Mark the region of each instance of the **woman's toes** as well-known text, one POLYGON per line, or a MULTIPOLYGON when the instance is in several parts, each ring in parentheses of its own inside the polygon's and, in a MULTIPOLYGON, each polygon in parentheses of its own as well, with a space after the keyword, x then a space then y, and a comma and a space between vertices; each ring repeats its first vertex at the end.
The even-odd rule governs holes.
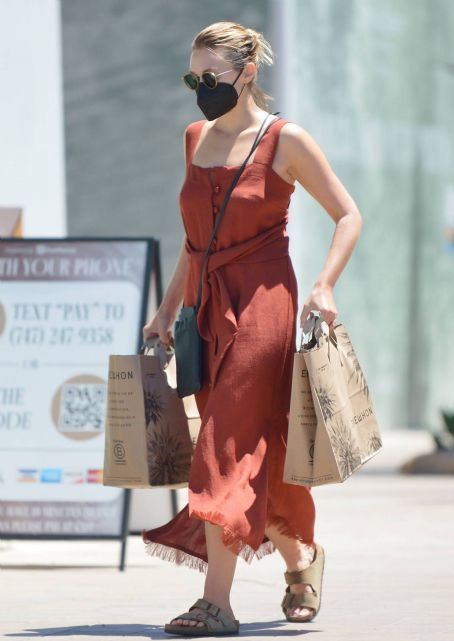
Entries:
POLYGON ((197 622, 185 619, 182 619, 178 618, 171 621, 171 624, 176 625, 195 625, 197 622))
POLYGON ((309 616, 312 612, 312 609, 303 607, 301 608, 296 607, 292 609, 287 613, 291 616, 301 617, 305 617, 309 616))
POLYGON ((203 627, 205 624, 201 621, 191 620, 187 619, 175 618, 177 619, 172 619, 170 623, 173 625, 178 625, 203 627))

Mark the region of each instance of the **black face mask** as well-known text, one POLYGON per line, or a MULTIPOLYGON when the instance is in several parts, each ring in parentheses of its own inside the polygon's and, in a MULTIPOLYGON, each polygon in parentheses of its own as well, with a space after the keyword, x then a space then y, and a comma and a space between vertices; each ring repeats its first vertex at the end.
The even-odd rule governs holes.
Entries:
POLYGON ((202 82, 200 83, 197 92, 197 104, 209 122, 223 115, 228 112, 236 106, 239 97, 244 89, 244 85, 239 95, 233 85, 241 74, 243 70, 242 68, 232 84, 221 82, 220 81, 214 89, 210 89, 202 82))

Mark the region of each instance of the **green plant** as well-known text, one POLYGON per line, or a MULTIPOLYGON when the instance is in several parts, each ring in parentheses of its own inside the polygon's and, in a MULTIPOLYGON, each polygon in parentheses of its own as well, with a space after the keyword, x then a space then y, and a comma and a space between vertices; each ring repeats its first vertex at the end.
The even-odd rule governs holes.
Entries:
POLYGON ((442 409, 440 411, 446 428, 436 433, 432 433, 433 439, 438 450, 447 451, 454 451, 454 412, 450 412, 442 409))
POLYGON ((454 438, 454 412, 448 412, 442 409, 441 412, 442 415, 447 429, 454 438))

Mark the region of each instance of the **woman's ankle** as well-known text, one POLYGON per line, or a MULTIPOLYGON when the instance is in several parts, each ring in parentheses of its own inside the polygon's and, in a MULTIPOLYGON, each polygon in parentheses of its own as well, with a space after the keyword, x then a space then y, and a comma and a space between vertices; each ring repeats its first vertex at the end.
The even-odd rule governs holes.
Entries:
POLYGON ((291 555, 287 554, 285 560, 288 572, 298 571, 307 568, 313 562, 315 554, 315 547, 313 547, 309 544, 304 544, 300 543, 298 546, 298 553, 291 555))
POLYGON ((230 600, 230 596, 220 593, 215 590, 205 589, 203 594, 203 598, 228 613, 233 615, 233 611, 231 607, 230 600))

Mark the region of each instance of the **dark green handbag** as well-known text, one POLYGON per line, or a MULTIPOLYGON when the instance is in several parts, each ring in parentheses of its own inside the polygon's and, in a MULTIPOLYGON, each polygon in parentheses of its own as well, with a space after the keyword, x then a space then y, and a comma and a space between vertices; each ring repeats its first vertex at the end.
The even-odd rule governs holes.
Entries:
MULTIPOLYGON (((202 349, 203 342, 197 327, 197 314, 201 303, 202 275, 213 241, 216 237, 217 232, 224 213, 227 202, 245 167, 250 156, 271 124, 280 118, 273 120, 260 135, 263 127, 270 114, 267 114, 259 130, 249 153, 236 174, 227 192, 217 217, 209 244, 205 254, 200 276, 196 306, 182 306, 174 326, 174 346, 176 363, 177 385, 177 395, 181 398, 188 396, 200 390, 203 384, 202 349)), ((281 112, 275 112, 274 116, 281 112)))
POLYGON ((176 364, 177 384, 177 395, 182 398, 200 390, 202 383, 202 339, 199 333, 197 325, 197 306, 183 306, 180 310, 178 319, 175 321, 174 332, 174 344, 176 364))

